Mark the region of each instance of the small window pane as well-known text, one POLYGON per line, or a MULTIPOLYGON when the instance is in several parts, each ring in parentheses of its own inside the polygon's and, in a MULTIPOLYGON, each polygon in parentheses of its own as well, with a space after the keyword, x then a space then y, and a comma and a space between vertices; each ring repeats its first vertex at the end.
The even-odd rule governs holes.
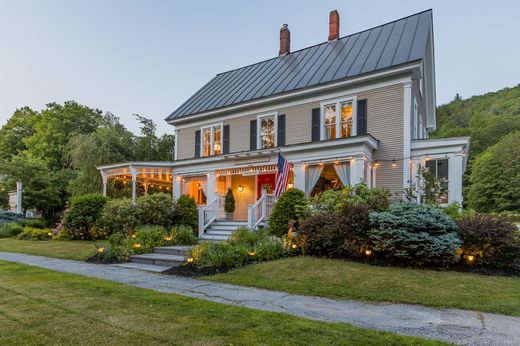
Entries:
POLYGON ((214 155, 219 155, 222 153, 221 132, 221 127, 219 126, 213 128, 213 141, 214 155))
POLYGON ((335 139, 336 137, 336 105, 334 104, 332 105, 325 106, 324 111, 324 119, 325 135, 325 139, 335 139))
POLYGON ((210 128, 207 128, 203 129, 203 141, 202 156, 210 156, 211 152, 211 130, 210 128))
POLYGON ((275 147, 275 129, 274 116, 266 117, 261 118, 260 134, 261 146, 262 149, 275 147))
POLYGON ((350 101, 342 104, 341 105, 341 135, 343 138, 348 137, 350 137, 352 133, 352 123, 353 125, 352 116, 352 101, 350 101))

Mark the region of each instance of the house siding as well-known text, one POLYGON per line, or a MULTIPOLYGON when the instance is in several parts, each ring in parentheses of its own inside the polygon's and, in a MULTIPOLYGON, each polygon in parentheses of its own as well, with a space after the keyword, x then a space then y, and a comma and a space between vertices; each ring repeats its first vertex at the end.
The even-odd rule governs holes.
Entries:
MULTIPOLYGON (((391 85, 357 93, 358 99, 367 99, 367 132, 380 141, 378 150, 374 152, 373 159, 382 162, 377 172, 376 187, 388 187, 392 193, 399 193, 403 190, 402 171, 403 158, 404 112, 404 88, 402 82, 391 85), (390 162, 395 158, 398 168, 392 168, 390 162)), ((277 108, 273 105, 273 111, 286 115, 286 145, 290 145, 302 143, 307 143, 311 141, 312 109, 320 107, 320 101, 304 103, 293 106, 277 108)), ((249 150, 250 133, 249 135, 250 121, 257 118, 258 113, 252 110, 250 115, 224 120, 223 125, 230 125, 230 153, 240 152, 249 150)), ((184 159, 193 158, 195 153, 195 131, 200 129, 200 125, 179 129, 178 148, 178 159, 184 159)), ((344 95, 353 95, 346 90, 344 95)), ((216 119, 210 123, 220 121, 216 119)))
POLYGON ((404 144, 404 87, 402 83, 362 92, 358 94, 358 99, 367 99, 367 125, 368 133, 380 141, 378 150, 374 152, 373 159, 378 160, 381 164, 376 173, 376 187, 388 187, 393 194, 402 192, 403 188, 403 184, 402 165, 408 163, 408 159, 403 160, 404 144), (397 168, 391 168, 392 159, 396 159, 397 168))

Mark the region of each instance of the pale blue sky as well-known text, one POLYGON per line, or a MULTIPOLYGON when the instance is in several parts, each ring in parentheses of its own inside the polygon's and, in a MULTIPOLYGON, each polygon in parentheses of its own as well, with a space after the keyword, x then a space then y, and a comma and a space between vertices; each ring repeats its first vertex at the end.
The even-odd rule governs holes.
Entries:
POLYGON ((520 1, 436 0, 349 0, 240 1, 236 0, 203 1, 117 0, 0 0, 0 126, 4 123, 16 108, 26 105, 38 110, 51 101, 61 102, 72 99, 86 105, 110 111, 121 117, 123 123, 135 132, 139 126, 131 114, 136 113, 155 119, 161 133, 172 130, 163 120, 166 116, 217 73, 276 56, 278 51, 279 29, 284 22, 290 25, 292 51, 326 41, 328 32, 328 13, 337 8, 341 17, 341 36, 356 32, 430 8, 434 11, 435 44, 438 105, 447 102, 458 92, 465 97, 520 84, 520 19, 520 1))

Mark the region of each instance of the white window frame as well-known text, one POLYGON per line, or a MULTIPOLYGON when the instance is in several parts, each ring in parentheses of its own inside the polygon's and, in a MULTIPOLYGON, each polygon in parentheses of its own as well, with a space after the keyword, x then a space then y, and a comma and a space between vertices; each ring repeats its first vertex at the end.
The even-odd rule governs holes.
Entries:
POLYGON ((256 148, 259 149, 264 149, 260 147, 262 143, 261 139, 261 119, 263 118, 270 117, 274 117, 274 135, 275 141, 274 139, 275 144, 274 147, 275 149, 278 145, 278 112, 277 111, 273 112, 265 113, 257 115, 257 143, 256 148))
POLYGON ((320 140, 326 140, 325 119, 325 107, 331 105, 335 104, 336 108, 336 139, 341 139, 342 137, 338 136, 341 132, 341 104, 347 102, 352 102, 352 131, 350 137, 345 137, 343 138, 348 138, 357 136, 357 96, 350 96, 342 98, 320 102, 320 140))
POLYGON ((221 133, 221 154, 219 155, 222 155, 223 149, 223 142, 224 138, 223 129, 224 127, 223 122, 219 122, 221 123, 216 123, 208 125, 202 126, 200 129, 200 151, 201 157, 209 157, 214 156, 214 128, 216 127, 220 127, 221 133), (209 156, 205 156, 203 151, 204 147, 204 129, 208 129, 209 127, 210 131, 210 154, 209 156))

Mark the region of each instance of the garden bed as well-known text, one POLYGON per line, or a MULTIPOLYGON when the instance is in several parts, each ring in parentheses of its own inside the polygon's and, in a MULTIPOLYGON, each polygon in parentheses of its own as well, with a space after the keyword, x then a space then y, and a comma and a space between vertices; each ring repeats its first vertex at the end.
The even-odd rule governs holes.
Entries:
POLYGON ((226 266, 214 267, 202 267, 191 264, 184 264, 177 267, 172 268, 162 273, 168 275, 174 275, 186 277, 195 277, 210 276, 227 273, 231 268, 226 266))

